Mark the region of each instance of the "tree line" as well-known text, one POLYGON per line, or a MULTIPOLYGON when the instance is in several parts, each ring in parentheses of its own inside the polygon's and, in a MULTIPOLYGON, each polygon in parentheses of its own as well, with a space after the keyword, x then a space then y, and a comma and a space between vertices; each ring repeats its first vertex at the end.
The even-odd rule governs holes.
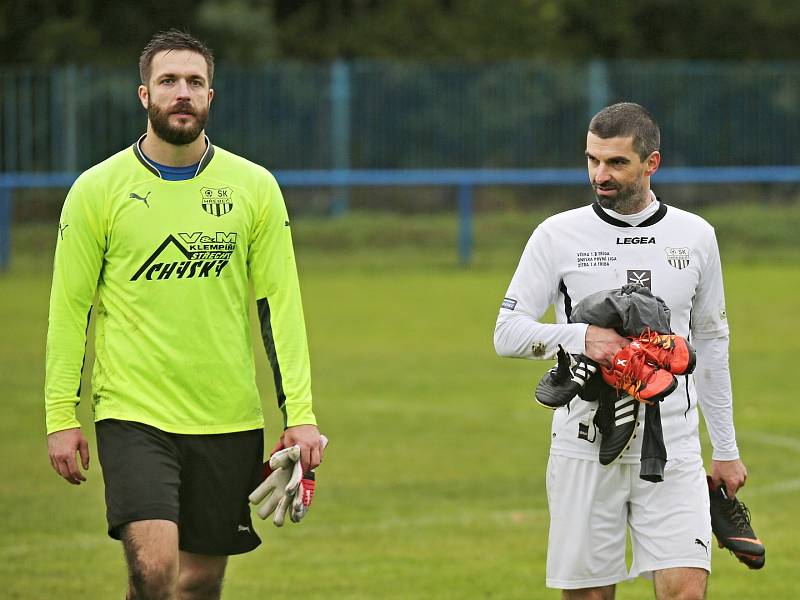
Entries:
POLYGON ((538 59, 550 60, 623 59, 779 60, 800 58, 800 4, 794 0, 653 0, 646 2, 635 0, 274 0, 270 2, 252 0, 64 0, 3 0, 0 4, 0 47, 3 64, 55 64, 74 63, 131 64, 153 32, 172 27, 188 30, 207 41, 221 61, 245 64, 287 59, 327 63, 335 59, 387 59, 433 61, 485 62, 538 59))

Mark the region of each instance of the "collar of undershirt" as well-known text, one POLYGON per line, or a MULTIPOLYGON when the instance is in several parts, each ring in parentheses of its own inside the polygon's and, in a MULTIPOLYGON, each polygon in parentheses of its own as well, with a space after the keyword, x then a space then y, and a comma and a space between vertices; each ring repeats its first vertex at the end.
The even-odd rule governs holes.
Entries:
POLYGON ((658 202, 658 207, 652 215, 637 225, 633 225, 612 216, 595 201, 592 206, 594 211, 599 218, 609 224, 619 227, 638 227, 638 228, 650 226, 658 222, 664 217, 667 212, 667 205, 662 202, 658 197, 654 195, 655 201, 658 202))
MULTIPOLYGON (((132 146, 133 152, 142 165, 155 175, 164 180, 164 178, 161 172, 154 163, 145 156, 140 147, 142 140, 147 136, 144 133, 132 146)), ((206 149, 197 166, 197 170, 192 177, 196 177, 208 166, 214 155, 215 150, 208 137, 204 135, 206 143, 206 149)))

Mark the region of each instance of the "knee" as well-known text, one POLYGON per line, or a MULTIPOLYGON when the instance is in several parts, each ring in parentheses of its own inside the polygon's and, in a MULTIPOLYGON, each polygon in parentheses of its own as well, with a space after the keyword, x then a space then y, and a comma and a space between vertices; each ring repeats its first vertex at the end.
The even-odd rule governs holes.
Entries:
POLYGON ((689 585, 685 585, 668 590, 656 590, 656 596, 657 600, 706 600, 705 586, 689 585))
POLYGON ((680 594, 676 596, 676 600, 705 600, 706 598, 705 590, 695 589, 688 589, 690 590, 685 590, 680 594))
POLYGON ((156 562, 146 563, 139 561, 129 566, 129 600, 171 600, 174 596, 177 580, 177 565, 172 562, 156 562))
POLYGON ((562 600, 614 600, 615 596, 615 585, 610 585, 608 586, 571 590, 562 590, 562 600))
POLYGON ((222 577, 216 573, 194 570, 186 572, 182 570, 178 579, 178 593, 177 597, 181 600, 216 600, 220 598, 222 587, 222 577))

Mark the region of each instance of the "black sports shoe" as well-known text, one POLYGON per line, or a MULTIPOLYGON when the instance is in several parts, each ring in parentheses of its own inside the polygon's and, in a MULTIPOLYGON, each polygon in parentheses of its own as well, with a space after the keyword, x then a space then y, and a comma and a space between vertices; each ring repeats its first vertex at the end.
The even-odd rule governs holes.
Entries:
POLYGON ((635 438, 638 421, 638 414, 640 402, 631 396, 626 394, 619 396, 610 387, 607 392, 600 397, 598 410, 595 416, 595 423, 602 435, 599 452, 599 460, 602 465, 609 465, 618 459, 630 446, 630 442, 635 438))
POLYGON ((765 563, 765 548, 752 529, 749 511, 745 505, 737 499, 728 497, 724 483, 715 488, 710 476, 707 477, 710 499, 710 507, 712 530, 717 539, 719 546, 728 549, 743 563, 752 569, 761 569, 765 563))
POLYGON ((543 375, 536 388, 535 397, 538 403, 548 408, 554 409, 566 405, 577 395, 581 393, 587 382, 598 370, 597 363, 583 355, 570 355, 560 344, 557 356, 557 364, 543 375))

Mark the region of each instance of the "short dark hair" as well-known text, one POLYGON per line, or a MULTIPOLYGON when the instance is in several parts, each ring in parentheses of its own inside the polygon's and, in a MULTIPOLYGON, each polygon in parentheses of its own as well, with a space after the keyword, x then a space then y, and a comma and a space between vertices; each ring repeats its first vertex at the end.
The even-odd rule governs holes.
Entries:
POLYGON ((139 69, 142 85, 148 85, 151 73, 152 61, 155 55, 163 51, 180 50, 188 50, 200 54, 206 60, 209 86, 213 80, 214 70, 214 57, 212 52, 205 44, 188 33, 177 29, 171 29, 166 31, 159 32, 154 35, 144 48, 139 58, 139 69))
POLYGON ((606 139, 614 137, 633 137, 633 147, 642 161, 655 151, 659 150, 660 144, 660 129, 654 118, 645 108, 638 104, 629 102, 624 102, 611 105, 604 108, 593 117, 589 125, 589 131, 601 138, 606 139))

